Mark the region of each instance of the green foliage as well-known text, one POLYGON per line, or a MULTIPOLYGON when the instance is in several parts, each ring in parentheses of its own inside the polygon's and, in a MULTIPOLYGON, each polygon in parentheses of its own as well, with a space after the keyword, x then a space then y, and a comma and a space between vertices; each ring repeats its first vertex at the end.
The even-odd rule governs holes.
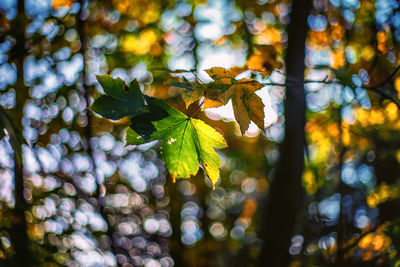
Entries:
POLYGON ((353 84, 352 79, 352 73, 345 69, 331 69, 331 70, 334 74, 337 80, 340 84, 346 85, 350 85, 351 86, 353 84))
POLYGON ((144 98, 137 82, 132 83, 129 87, 119 78, 115 79, 108 75, 101 75, 96 77, 103 88, 106 94, 99 97, 96 101, 91 107, 92 110, 102 116, 109 119, 116 120, 120 119, 127 116, 133 116, 138 115, 149 110, 145 107, 144 98))
POLYGON ((138 145, 156 140, 161 140, 161 144, 163 156, 166 166, 173 178, 188 178, 198 172, 200 163, 206 174, 210 179, 214 186, 219 178, 219 167, 221 167, 221 162, 214 148, 225 148, 227 145, 222 135, 205 123, 203 121, 189 117, 160 100, 147 96, 143 96, 138 86, 137 82, 130 86, 130 92, 135 92, 131 94, 129 99, 123 98, 127 94, 123 91, 124 83, 119 79, 113 79, 109 76, 99 76, 98 79, 105 90, 106 95, 99 97, 93 104, 92 109, 96 112, 108 118, 120 119, 124 116, 132 116, 132 125, 127 131, 126 138, 127 144, 138 145), (132 101, 134 108, 129 109, 129 101, 132 101), (143 105, 146 98, 147 106, 143 105), (149 112, 142 112, 145 110, 149 112))
MULTIPOLYGON (((108 75, 102 75, 96 77, 106 93, 97 99, 90 108, 95 112, 104 117, 110 119, 117 120, 127 116, 131 117, 132 124, 127 131, 126 138, 127 144, 138 145, 152 141, 161 140, 162 153, 165 164, 173 179, 180 178, 187 178, 197 174, 200 164, 215 187, 220 175, 219 170, 221 162, 214 148, 221 149, 228 146, 221 134, 201 120, 192 118, 173 108, 161 100, 141 94, 139 83, 135 81, 128 87, 120 78, 114 79, 108 75)), ((171 82, 171 85, 182 89, 181 96, 187 107, 204 96, 203 109, 222 106, 232 99, 234 113, 242 134, 248 129, 251 119, 262 129, 264 124, 264 105, 255 92, 264 86, 253 79, 247 79, 235 80, 237 75, 246 68, 237 68, 227 69, 215 67, 205 71, 215 80, 206 84, 197 81, 191 82, 185 79, 171 82)))

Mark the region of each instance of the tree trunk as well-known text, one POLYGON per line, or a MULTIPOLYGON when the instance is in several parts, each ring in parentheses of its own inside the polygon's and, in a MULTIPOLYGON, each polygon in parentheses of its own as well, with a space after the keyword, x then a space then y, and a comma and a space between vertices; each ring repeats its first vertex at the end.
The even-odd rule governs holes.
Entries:
MULTIPOLYGON (((97 199, 98 204, 94 206, 107 224, 107 230, 106 235, 109 241, 109 248, 116 258, 117 255, 117 248, 114 241, 113 234, 114 233, 113 226, 110 221, 109 216, 106 212, 105 205, 106 186, 100 181, 96 171, 97 167, 95 162, 94 153, 91 142, 91 138, 93 137, 92 120, 92 114, 90 110, 86 109, 86 113, 87 123, 85 127, 85 134, 82 138, 84 139, 86 144, 85 151, 90 159, 93 167, 92 171, 96 182, 96 190, 93 196, 97 199)), ((77 18, 77 24, 79 39, 81 44, 79 52, 82 56, 83 60, 83 69, 80 77, 81 81, 81 93, 85 99, 87 107, 90 103, 90 96, 89 87, 87 86, 86 59, 85 53, 88 45, 87 31, 86 27, 88 26, 86 23, 88 9, 85 10, 85 6, 90 4, 91 0, 79 0, 80 6, 80 11, 77 18)))
MULTIPOLYGON (((283 142, 280 147, 280 158, 275 173, 274 178, 270 184, 269 197, 262 219, 263 223, 261 227, 260 237, 263 241, 263 245, 259 258, 258 266, 288 266, 290 259, 289 250, 291 239, 295 229, 298 212, 302 210, 302 202, 303 194, 301 184, 302 173, 304 168, 304 159, 305 137, 304 127, 305 125, 305 113, 306 107, 304 86, 286 88, 286 98, 284 102, 285 118, 285 137, 283 142)), ((288 36, 288 44, 286 54, 286 76, 303 84, 305 67, 304 63, 305 55, 305 44, 307 32, 307 17, 311 9, 312 4, 312 0, 295 0, 292 6, 291 20, 287 30, 288 36)))
MULTIPOLYGON (((27 208, 27 204, 24 198, 24 187, 23 164, 22 159, 18 157, 18 148, 14 147, 14 183, 15 187, 14 191, 15 201, 15 208, 12 217, 12 224, 10 230, 10 235, 11 241, 14 247, 14 254, 11 260, 12 264, 16 266, 32 266, 32 257, 29 252, 28 247, 29 240, 27 234, 27 226, 25 218, 25 211, 27 208)), ((18 0, 18 10, 17 17, 14 19, 16 44, 14 48, 14 52, 17 69, 17 82, 15 87, 16 91, 16 106, 13 118, 15 120, 16 127, 22 128, 21 121, 23 113, 23 107, 27 90, 24 83, 24 71, 25 49, 25 31, 26 21, 24 0, 18 0)))

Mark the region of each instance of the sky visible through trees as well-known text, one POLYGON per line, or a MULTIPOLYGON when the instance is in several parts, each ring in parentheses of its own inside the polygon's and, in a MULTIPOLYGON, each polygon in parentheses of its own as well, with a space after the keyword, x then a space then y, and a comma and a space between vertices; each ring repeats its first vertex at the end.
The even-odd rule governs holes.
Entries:
MULTIPOLYGON (((400 119, 400 2, 395 0, 300 0, 293 4, 288 0, 78 0, 1 0, 0 8, 0 266, 388 266, 400 266, 400 119), (163 155, 163 144, 158 141, 137 145, 125 140, 128 126, 134 129, 136 121, 130 117, 108 117, 124 107, 115 105, 115 109, 107 113, 89 107, 108 90, 98 82, 98 75, 108 74, 128 84, 137 80, 137 90, 145 96, 147 106, 152 96, 187 115, 200 128, 211 127, 226 140, 214 146, 221 163, 219 174, 200 171, 188 179, 176 179, 163 155), (257 114, 249 112, 250 127, 237 106, 250 106, 239 96, 245 86, 241 81, 256 83, 257 114), (212 87, 229 93, 224 101, 212 94, 189 95, 187 90, 212 87), (209 71, 229 68, 229 81, 220 79, 209 71)), ((205 170, 207 166, 200 158, 200 167, 205 170)))

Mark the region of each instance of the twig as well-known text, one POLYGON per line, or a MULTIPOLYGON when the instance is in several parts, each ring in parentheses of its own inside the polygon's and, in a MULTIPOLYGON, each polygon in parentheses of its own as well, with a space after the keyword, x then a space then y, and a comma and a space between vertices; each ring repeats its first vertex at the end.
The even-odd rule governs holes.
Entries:
MULTIPOLYGON (((338 136, 339 141, 338 145, 339 149, 339 162, 338 167, 339 171, 338 178, 338 191, 340 195, 339 206, 339 212, 338 217, 339 215, 337 226, 337 243, 336 264, 338 266, 342 266, 345 260, 344 257, 344 251, 343 247, 345 231, 344 213, 343 206, 344 188, 345 186, 342 180, 343 173, 344 155, 346 151, 343 141, 342 115, 343 104, 341 104, 338 110, 338 118, 339 138, 338 136)), ((341 96, 342 101, 343 103, 343 90, 341 96)))
POLYGON ((400 65, 396 67, 394 71, 390 74, 388 78, 379 84, 375 86, 372 87, 378 88, 376 87, 381 87, 390 81, 400 69, 400 65))

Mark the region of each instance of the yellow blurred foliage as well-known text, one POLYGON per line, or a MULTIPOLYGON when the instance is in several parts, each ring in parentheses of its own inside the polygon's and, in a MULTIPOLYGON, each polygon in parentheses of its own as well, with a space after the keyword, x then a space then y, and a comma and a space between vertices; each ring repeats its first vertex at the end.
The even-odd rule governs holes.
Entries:
POLYGON ((340 49, 331 53, 332 68, 338 69, 339 68, 343 67, 345 63, 345 54, 343 50, 340 49))
POLYGON ((372 193, 367 196, 367 203, 371 208, 375 207, 381 203, 382 203, 388 200, 397 198, 399 195, 399 189, 395 186, 389 186, 385 183, 382 183, 379 187, 375 189, 372 193))
POLYGON ((326 31, 310 31, 310 41, 317 45, 326 45, 328 42, 329 44, 329 39, 328 32, 326 31))
POLYGON ((359 248, 361 248, 365 250, 362 256, 363 260, 369 260, 374 256, 374 252, 376 252, 380 253, 384 252, 388 249, 392 242, 391 238, 384 234, 385 233, 376 232, 374 233, 370 233, 363 237, 358 243, 359 248))
POLYGON ((137 55, 143 55, 151 51, 152 49, 153 55, 158 55, 162 52, 162 48, 159 52, 160 48, 159 48, 154 47, 156 46, 157 36, 154 30, 148 29, 141 31, 138 38, 136 35, 131 34, 126 36, 122 38, 121 45, 121 50, 125 52, 129 52, 133 53, 137 55))
POLYGON ((399 76, 395 79, 394 86, 398 94, 399 99, 400 97, 400 76, 399 76))
POLYGON ((399 163, 400 163, 400 149, 398 150, 397 150, 396 154, 396 158, 399 163))
POLYGON ((125 15, 129 15, 136 20, 142 25, 144 25, 155 22, 159 19, 160 13, 161 5, 159 1, 155 0, 112 0, 112 2, 118 12, 125 15))
POLYGON ((338 25, 332 26, 332 28, 331 35, 333 39, 333 40, 338 41, 340 41, 342 39, 345 32, 345 31, 344 27, 340 24, 336 24, 338 25))
POLYGON ((342 126, 342 142, 344 146, 349 146, 351 142, 351 137, 349 129, 349 125, 347 123, 343 123, 342 126))
POLYGON ((42 239, 44 235, 44 231, 42 227, 39 225, 34 225, 28 228, 28 234, 32 239, 37 240, 42 239))
POLYGON ((337 138, 339 136, 339 132, 338 125, 336 123, 332 123, 327 126, 327 131, 333 138, 337 138))
POLYGON ((391 121, 393 121, 397 119, 398 117, 398 108, 396 104, 392 102, 390 102, 385 108, 387 118, 391 121))
POLYGON ((375 51, 372 46, 368 45, 366 46, 364 46, 361 51, 361 55, 362 59, 366 61, 370 61, 373 57, 375 55, 375 51))
POLYGON ((74 1, 72 0, 53 0, 51 6, 54 10, 55 9, 62 7, 68 7, 72 6, 72 5, 74 1))
POLYGON ((319 163, 325 162, 330 157, 332 150, 333 144, 333 140, 336 140, 338 133, 338 129, 334 123, 329 125, 326 129, 326 125, 322 125, 317 121, 309 121, 306 125, 306 130, 312 143, 316 149, 316 158, 312 159, 319 163))
POLYGON ((381 32, 383 31, 377 33, 377 40, 378 44, 377 46, 378 50, 382 52, 382 53, 386 53, 388 49, 386 44, 387 42, 387 37, 385 33, 385 32, 381 32))
MULTIPOLYGON (((357 107, 356 106, 355 111, 356 117, 357 119, 363 127, 372 126, 382 124, 385 122, 385 114, 382 110, 375 108, 373 108, 369 110, 363 108, 357 107)), ((393 105, 396 107, 390 106, 386 108, 391 112, 392 116, 391 114, 392 117, 394 113, 397 113, 397 108, 394 103, 393 105)))
POLYGON ((315 193, 317 191, 318 187, 314 173, 310 170, 308 170, 303 173, 302 181, 303 179, 303 184, 308 194, 311 195, 315 193))
POLYGON ((282 42, 282 33, 280 30, 273 27, 269 27, 267 26, 260 34, 255 37, 255 42, 261 44, 266 44, 273 45, 282 42))
POLYGON ((274 69, 278 69, 282 67, 282 65, 277 59, 277 53, 275 47, 271 45, 256 45, 255 48, 254 54, 250 56, 247 62, 247 66, 252 70, 256 71, 260 71, 263 77, 264 77, 270 74, 274 69))

